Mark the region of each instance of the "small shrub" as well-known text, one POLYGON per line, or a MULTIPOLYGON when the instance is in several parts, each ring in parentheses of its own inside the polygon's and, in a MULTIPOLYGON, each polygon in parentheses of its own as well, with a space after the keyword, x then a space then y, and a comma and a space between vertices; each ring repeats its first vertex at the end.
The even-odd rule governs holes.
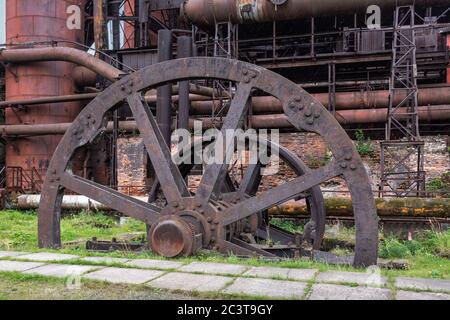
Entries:
POLYGON ((367 137, 368 138, 365 137, 364 132, 360 129, 358 130, 357 130, 355 134, 356 136, 356 142, 355 142, 358 153, 362 156, 373 156, 375 153, 375 148, 373 143, 371 139, 367 137))
POLYGON ((429 180, 427 184, 427 190, 430 191, 450 191, 450 171, 446 171, 448 172, 443 173, 441 177, 434 178, 429 180))
POLYGON ((429 255, 446 256, 450 250, 450 231, 440 232, 429 230, 418 234, 415 240, 409 241, 404 241, 393 238, 388 238, 380 242, 379 253, 382 258, 404 258, 412 256, 429 255))
POLYGON ((407 245, 406 245, 397 239, 389 238, 390 239, 386 239, 380 243, 380 250, 379 255, 383 258, 404 258, 408 257, 412 255, 407 245))

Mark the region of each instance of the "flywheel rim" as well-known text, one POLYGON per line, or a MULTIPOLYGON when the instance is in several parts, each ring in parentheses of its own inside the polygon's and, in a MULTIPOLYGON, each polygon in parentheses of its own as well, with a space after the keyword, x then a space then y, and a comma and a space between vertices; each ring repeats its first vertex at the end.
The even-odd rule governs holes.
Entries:
MULTIPOLYGON (((76 150, 92 141, 106 126, 104 119, 105 113, 124 100, 128 101, 145 141, 157 141, 158 147, 153 156, 167 160, 167 150, 161 147, 159 130, 155 130, 155 121, 148 108, 144 106, 139 93, 143 89, 183 80, 208 78, 233 81, 239 84, 230 109, 232 115, 226 118, 223 126, 233 128, 243 111, 245 102, 253 88, 257 88, 279 99, 289 122, 297 129, 319 134, 323 139, 333 154, 334 158, 331 163, 270 191, 242 202, 222 211, 223 225, 227 225, 251 215, 253 211, 265 209, 289 198, 334 177, 342 176, 347 183, 354 206, 356 231, 356 238, 354 266, 369 266, 377 263, 378 238, 378 221, 375 204, 368 176, 361 159, 349 137, 330 113, 307 93, 291 81, 271 71, 245 62, 220 58, 186 58, 155 64, 127 76, 108 87, 86 106, 63 137, 54 154, 45 179, 39 211, 39 246, 44 247, 61 247, 60 222, 62 197, 65 188, 81 194, 87 194, 100 202, 113 203, 115 209, 149 224, 158 218, 160 208, 125 196, 106 187, 73 175, 68 165, 76 150)), ((182 182, 181 176, 168 161, 164 172, 172 172, 162 184, 165 194, 170 202, 190 196, 182 182)), ((196 201, 209 201, 213 184, 217 182, 220 173, 218 167, 209 169, 207 177, 203 180, 195 197, 196 201)))

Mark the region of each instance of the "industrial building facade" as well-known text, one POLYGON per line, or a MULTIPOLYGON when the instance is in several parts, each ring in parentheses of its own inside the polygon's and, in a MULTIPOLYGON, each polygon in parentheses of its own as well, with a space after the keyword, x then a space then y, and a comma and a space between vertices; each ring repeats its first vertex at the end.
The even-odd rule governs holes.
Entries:
MULTIPOLYGON (((178 54, 232 58, 250 62, 272 70, 299 84, 330 110, 352 136, 360 128, 377 140, 392 140, 420 141, 420 135, 448 135, 449 99, 448 47, 450 43, 448 5, 445 1, 416 1, 413 7, 406 1, 395 6, 395 1, 339 1, 339 5, 330 0, 315 4, 305 1, 215 1, 211 4, 203 1, 48 1, 40 2, 7 0, 6 7, 7 49, 69 47, 85 50, 95 47, 97 57, 127 73, 158 61, 158 31, 171 30, 172 51, 166 58, 176 57, 177 39, 192 38, 192 47, 178 54), (393 52, 404 53, 407 40, 414 43, 414 56, 405 57, 414 69, 410 88, 397 88, 390 82, 394 73, 393 52), (69 22, 78 22, 74 5, 80 9, 80 27, 69 28, 69 22), (396 21, 396 9, 403 19, 412 14, 412 21, 396 21), (404 38, 395 42, 396 33, 404 38), (394 110, 404 110, 397 116, 394 110), (411 101, 410 94, 418 96, 411 101)), ((38 192, 50 160, 66 124, 70 123, 94 94, 109 85, 110 81, 91 71, 68 62, 51 62, 15 63, 3 57, 5 91, 3 136, 5 153, 3 187, 31 192, 38 192), (54 134, 44 135, 32 133, 36 125, 47 125, 54 134)), ((121 167, 129 168, 125 160, 114 156, 122 134, 112 129, 96 147, 102 151, 84 150, 77 168, 88 178, 98 179, 103 183, 124 188, 145 188, 145 172, 125 178, 121 167)), ((272 97, 259 95, 253 98, 247 125, 254 128, 281 128, 288 133, 290 125, 281 116, 281 105, 272 97)), ((195 97, 189 101, 191 118, 219 118, 228 100, 213 96, 208 100, 195 97)), ((179 116, 176 89, 173 85, 174 98, 171 104, 173 119, 179 116)), ((116 121, 132 120, 129 113, 119 111, 115 113, 116 121)), ((385 168, 382 183, 389 189, 390 170, 385 168)), ((224 90, 223 83, 211 82, 210 86, 218 91, 224 90)), ((414 158, 421 146, 412 146, 414 158)), ((412 188, 424 182, 419 178, 412 188)), ((147 162, 141 158, 136 164, 147 162)))

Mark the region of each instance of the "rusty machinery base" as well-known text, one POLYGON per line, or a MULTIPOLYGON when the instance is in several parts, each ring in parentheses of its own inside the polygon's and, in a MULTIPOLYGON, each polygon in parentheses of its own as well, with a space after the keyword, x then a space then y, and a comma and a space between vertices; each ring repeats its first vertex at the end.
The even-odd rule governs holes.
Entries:
MULTIPOLYGON (((255 237, 260 229, 264 214, 270 208, 293 199, 305 198, 310 191, 329 179, 340 177, 346 181, 352 198, 356 227, 355 256, 353 262, 354 266, 368 266, 377 264, 378 228, 375 204, 366 170, 352 142, 331 114, 305 91, 284 77, 260 67, 240 61, 217 58, 188 58, 169 61, 153 65, 127 76, 113 84, 86 106, 65 134, 54 154, 44 184, 39 211, 39 246, 57 248, 61 246, 60 229, 61 202, 65 189, 84 195, 126 215, 142 221, 150 226, 149 237, 152 250, 167 257, 193 254, 199 248, 210 248, 227 254, 273 256, 269 249, 245 240, 246 234, 255 237), (142 97, 148 89, 189 79, 216 79, 236 83, 235 93, 223 122, 222 131, 239 129, 247 113, 248 102, 255 89, 264 92, 280 100, 285 114, 293 126, 299 130, 316 133, 322 137, 333 155, 332 161, 323 167, 305 172, 296 178, 270 190, 258 193, 250 192, 250 186, 257 185, 259 166, 249 166, 245 173, 240 186, 230 191, 221 187, 228 174, 228 163, 207 165, 195 195, 190 193, 180 169, 172 162, 170 151, 151 111, 142 97), (95 142, 95 138, 106 130, 107 114, 123 102, 127 102, 133 114, 165 199, 164 205, 139 201, 110 188, 76 175, 71 170, 72 159, 76 150, 95 142)), ((302 239, 290 239, 294 244, 302 239)), ((303 239, 309 233, 307 227, 303 239)), ((316 229, 310 225, 312 234, 316 229)))

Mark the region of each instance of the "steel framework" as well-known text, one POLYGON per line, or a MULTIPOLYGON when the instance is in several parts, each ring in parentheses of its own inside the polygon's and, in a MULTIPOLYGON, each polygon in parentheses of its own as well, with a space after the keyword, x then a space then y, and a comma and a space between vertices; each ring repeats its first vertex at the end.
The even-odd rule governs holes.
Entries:
POLYGON ((386 186, 400 196, 409 195, 413 190, 420 191, 425 187, 425 176, 423 168, 423 151, 424 143, 420 141, 418 107, 417 67, 416 56, 415 21, 416 16, 414 6, 397 6, 394 15, 394 31, 392 49, 393 57, 390 82, 390 96, 386 130, 386 141, 381 143, 381 180, 380 187, 382 191, 386 186), (396 140, 394 135, 400 132, 400 138, 407 141, 396 140), (405 97, 398 102, 395 101, 398 95, 405 97))

